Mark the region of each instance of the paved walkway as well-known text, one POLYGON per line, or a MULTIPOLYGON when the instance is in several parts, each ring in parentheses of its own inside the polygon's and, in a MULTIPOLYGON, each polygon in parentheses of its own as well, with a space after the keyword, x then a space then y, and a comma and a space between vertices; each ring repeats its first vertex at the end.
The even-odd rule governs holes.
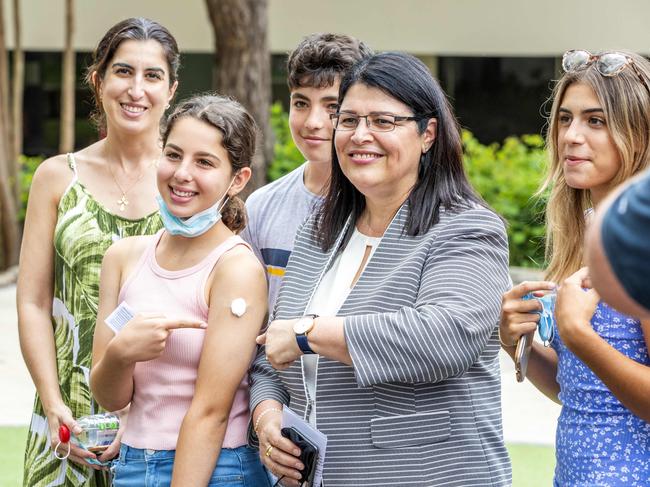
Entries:
MULTIPOLYGON (((18 337, 15 303, 15 285, 0 286, 0 337, 0 374, 3 390, 0 396, 0 426, 15 425, 25 425, 29 422, 33 403, 34 387, 21 356, 18 337)), ((506 441, 516 443, 553 444, 556 420, 559 413, 559 406, 547 399, 528 382, 516 383, 513 363, 507 355, 501 355, 502 380, 502 396, 504 427, 504 434, 506 441)))

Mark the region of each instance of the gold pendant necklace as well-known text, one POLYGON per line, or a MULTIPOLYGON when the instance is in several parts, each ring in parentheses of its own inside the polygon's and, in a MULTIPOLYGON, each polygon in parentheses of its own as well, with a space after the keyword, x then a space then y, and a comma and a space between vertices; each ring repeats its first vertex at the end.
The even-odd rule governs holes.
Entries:
POLYGON ((116 185, 122 194, 120 198, 116 202, 120 211, 124 212, 126 208, 129 204, 129 200, 127 198, 127 194, 130 190, 134 188, 137 183, 143 178, 148 168, 155 164, 155 160, 143 169, 135 181, 131 185, 130 187, 125 190, 122 187, 119 183, 112 169, 112 167, 109 163, 109 170, 114 181, 116 185))
POLYGON ((124 211, 126 207, 127 205, 128 207, 129 203, 128 199, 126 199, 126 195, 127 194, 123 193, 121 198, 118 201, 117 199, 117 203, 119 206, 120 211, 124 211))

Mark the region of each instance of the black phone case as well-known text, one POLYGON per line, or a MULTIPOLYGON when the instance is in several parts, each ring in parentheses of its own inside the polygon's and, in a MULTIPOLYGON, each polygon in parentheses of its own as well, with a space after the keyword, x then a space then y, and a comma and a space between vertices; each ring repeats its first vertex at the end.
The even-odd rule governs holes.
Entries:
POLYGON ((302 474, 301 483, 307 482, 307 486, 311 486, 315 472, 318 458, 318 448, 310 441, 302 436, 302 434, 292 427, 286 427, 281 429, 281 434, 293 442, 301 451, 299 458, 305 467, 301 472, 302 474))

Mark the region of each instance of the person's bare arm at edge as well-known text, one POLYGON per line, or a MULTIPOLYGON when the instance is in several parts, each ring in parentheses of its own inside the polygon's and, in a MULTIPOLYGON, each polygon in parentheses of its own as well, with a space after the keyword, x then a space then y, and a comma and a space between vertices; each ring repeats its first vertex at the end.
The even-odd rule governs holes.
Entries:
MULTIPOLYGON (((69 408, 64 402, 59 385, 56 361, 56 350, 52 317, 52 309, 54 281, 54 237, 59 201, 74 176, 67 164, 65 155, 60 155, 42 162, 35 172, 30 190, 21 249, 17 290, 18 329, 22 354, 39 396, 48 422, 52 449, 58 442, 58 429, 61 424, 66 424, 73 433, 81 431, 69 408)), ((102 468, 85 462, 84 458, 96 458, 95 454, 72 445, 68 458, 75 463, 96 469, 102 468)))
POLYGON ((129 238, 118 242, 109 248, 103 258, 100 279, 100 288, 98 312, 93 340, 92 361, 90 377, 90 384, 93 395, 101 406, 110 411, 122 409, 130 403, 133 392, 133 384, 132 377, 135 363, 125 363, 109 355, 117 353, 114 348, 107 357, 107 350, 109 345, 116 336, 114 331, 105 323, 105 319, 118 305, 118 298, 122 282, 122 274, 123 260, 127 253, 121 250, 134 250, 129 238))
POLYGON ((172 481, 172 486, 206 486, 217 463, 226 431, 233 401, 242 380, 248 370, 255 351, 255 339, 262 325, 267 305, 266 280, 263 269, 252 252, 241 245, 224 254, 213 270, 208 299, 209 307, 208 324, 199 365, 195 391, 190 407, 182 421, 175 457, 172 481), (238 298, 243 298, 247 305, 244 313, 240 318, 231 312, 231 303, 238 298), (202 451, 198 457, 196 451, 202 451))
POLYGON ((610 304, 618 310, 627 314, 644 319, 650 319, 650 310, 645 309, 629 296, 614 273, 605 254, 602 239, 602 224, 605 215, 617 197, 638 179, 649 174, 645 172, 631 179, 613 192, 598 208, 591 224, 587 230, 585 238, 585 259, 593 286, 604 301, 610 304))

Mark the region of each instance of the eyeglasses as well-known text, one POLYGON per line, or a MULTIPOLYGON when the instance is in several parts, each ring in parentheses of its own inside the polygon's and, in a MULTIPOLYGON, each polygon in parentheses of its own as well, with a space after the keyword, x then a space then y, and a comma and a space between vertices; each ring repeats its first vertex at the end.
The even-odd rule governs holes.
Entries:
POLYGON ((416 121, 423 117, 409 116, 400 116, 388 114, 377 114, 359 115, 352 113, 342 112, 338 112, 329 115, 332 122, 334 129, 341 131, 351 131, 357 128, 362 118, 366 120, 366 124, 369 130, 377 132, 388 132, 394 130, 398 122, 403 121, 416 121))
POLYGON ((617 75, 629 65, 650 94, 650 88, 642 75, 636 66, 633 58, 623 53, 617 52, 605 52, 600 54, 594 55, 585 50, 570 50, 564 53, 562 60, 562 67, 565 72, 570 73, 585 69, 593 63, 601 75, 607 77, 612 77, 617 75))

